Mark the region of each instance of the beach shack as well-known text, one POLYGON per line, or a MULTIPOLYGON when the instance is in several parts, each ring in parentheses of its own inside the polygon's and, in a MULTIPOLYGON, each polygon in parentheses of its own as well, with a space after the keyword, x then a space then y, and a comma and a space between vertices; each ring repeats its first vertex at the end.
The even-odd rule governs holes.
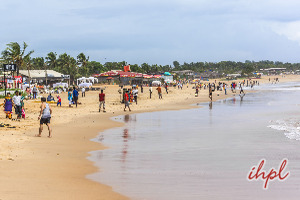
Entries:
POLYGON ((19 70, 19 73, 24 83, 29 83, 29 80, 31 80, 31 83, 44 84, 50 85, 52 88, 53 84, 54 84, 58 82, 68 82, 70 81, 70 77, 69 75, 65 75, 61 73, 57 72, 53 70, 19 70))

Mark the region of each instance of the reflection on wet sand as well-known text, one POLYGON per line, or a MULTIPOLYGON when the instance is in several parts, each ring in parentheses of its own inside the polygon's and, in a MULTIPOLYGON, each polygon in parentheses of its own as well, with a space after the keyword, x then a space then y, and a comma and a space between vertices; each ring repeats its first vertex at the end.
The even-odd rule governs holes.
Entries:
POLYGON ((130 136, 129 137, 128 129, 124 129, 123 132, 123 137, 122 135, 123 139, 123 143, 124 141, 123 146, 121 157, 121 161, 124 162, 126 161, 126 157, 128 152, 128 146, 129 148, 128 144, 128 140, 130 136))

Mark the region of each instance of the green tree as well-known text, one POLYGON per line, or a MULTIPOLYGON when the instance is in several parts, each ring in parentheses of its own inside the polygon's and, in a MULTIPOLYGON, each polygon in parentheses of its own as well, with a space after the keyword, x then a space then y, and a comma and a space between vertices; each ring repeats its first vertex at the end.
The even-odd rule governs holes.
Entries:
POLYGON ((80 53, 77 57, 77 63, 79 67, 79 74, 81 74, 83 76, 88 76, 90 75, 89 68, 87 66, 88 60, 89 62, 89 57, 86 57, 84 53, 80 53))
POLYGON ((78 71, 76 59, 75 59, 66 53, 59 55, 57 62, 58 66, 59 72, 64 74, 66 75, 70 75, 70 84, 74 84, 74 80, 78 78, 79 78, 80 74, 79 76, 78 71))
POLYGON ((29 51, 26 55, 25 53, 26 49, 28 46, 24 41, 23 44, 23 48, 16 42, 12 42, 8 44, 7 43, 7 48, 3 51, 2 52, 2 57, 6 62, 16 64, 17 66, 17 75, 19 75, 19 69, 23 67, 24 57, 29 56, 34 52, 33 50, 29 51))
POLYGON ((56 69, 57 65, 57 56, 56 52, 51 52, 49 53, 48 53, 46 57, 45 56, 46 62, 47 64, 49 69, 56 69))

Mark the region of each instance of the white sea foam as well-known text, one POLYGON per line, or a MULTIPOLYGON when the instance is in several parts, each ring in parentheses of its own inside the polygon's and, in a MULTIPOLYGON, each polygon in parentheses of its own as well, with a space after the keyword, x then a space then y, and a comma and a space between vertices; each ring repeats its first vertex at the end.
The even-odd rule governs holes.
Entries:
POLYGON ((284 131, 285 136, 290 139, 295 140, 300 140, 300 125, 299 120, 295 119, 289 119, 287 120, 281 120, 271 121, 272 125, 270 125, 267 127, 277 130, 284 131))

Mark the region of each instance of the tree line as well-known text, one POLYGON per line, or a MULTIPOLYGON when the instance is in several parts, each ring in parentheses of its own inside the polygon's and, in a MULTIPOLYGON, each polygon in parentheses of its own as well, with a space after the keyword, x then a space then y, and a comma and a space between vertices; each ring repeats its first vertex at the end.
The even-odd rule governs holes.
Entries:
MULTIPOLYGON (((120 62, 107 62, 103 64, 96 61, 90 61, 88 56, 83 53, 81 53, 75 58, 68 54, 64 53, 59 55, 55 52, 50 52, 44 57, 32 57, 34 50, 28 50, 28 46, 24 41, 22 45, 16 42, 12 42, 7 45, 6 49, 1 52, 1 63, 12 63, 18 66, 17 75, 20 69, 27 70, 54 70, 67 75, 70 75, 71 82, 82 76, 87 77, 91 76, 93 74, 97 74, 112 70, 123 70, 124 65, 128 64, 124 61, 120 62)), ((181 64, 177 61, 173 61, 173 66, 169 65, 160 65, 154 64, 150 65, 146 63, 140 65, 136 64, 131 64, 131 71, 148 74, 152 74, 166 72, 189 70, 200 73, 202 72, 211 71, 227 74, 236 73, 240 73, 248 75, 260 69, 275 68, 275 67, 282 68, 286 68, 290 71, 300 70, 300 63, 285 63, 277 61, 275 62, 267 60, 256 62, 247 60, 244 62, 224 61, 218 62, 194 62, 181 64)))

